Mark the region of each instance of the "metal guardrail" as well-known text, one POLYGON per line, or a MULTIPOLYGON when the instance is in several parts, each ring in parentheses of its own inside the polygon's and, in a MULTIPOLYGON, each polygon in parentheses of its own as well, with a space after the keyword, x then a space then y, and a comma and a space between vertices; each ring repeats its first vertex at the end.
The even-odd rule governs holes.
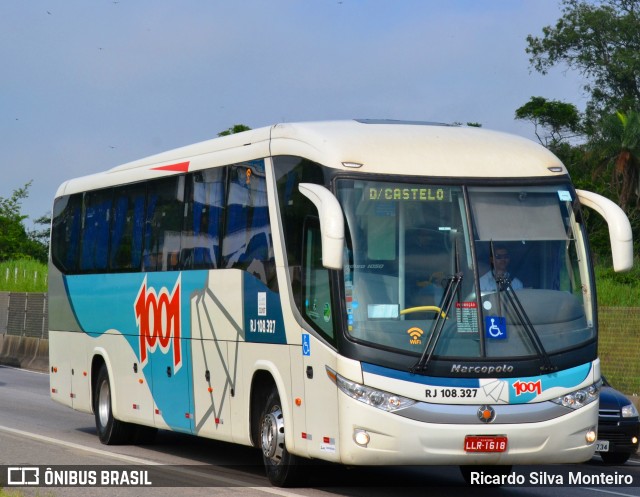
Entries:
POLYGON ((0 334, 29 337, 43 339, 48 339, 48 299, 46 293, 1 292, 0 293, 0 334))

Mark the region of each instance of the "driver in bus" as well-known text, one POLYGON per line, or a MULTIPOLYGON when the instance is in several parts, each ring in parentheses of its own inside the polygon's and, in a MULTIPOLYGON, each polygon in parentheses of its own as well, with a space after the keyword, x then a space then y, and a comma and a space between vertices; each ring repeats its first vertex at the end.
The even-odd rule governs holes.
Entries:
POLYGON ((480 288, 481 292, 497 292, 497 285, 496 280, 503 279, 510 281, 511 287, 514 290, 522 289, 524 284, 516 277, 511 279, 510 274, 507 270, 510 260, 509 254, 507 248, 503 246, 494 246, 493 253, 490 257, 491 269, 480 278, 480 288))
POLYGON ((438 268, 445 267, 449 257, 442 244, 442 240, 436 236, 438 232, 433 229, 418 228, 409 231, 408 239, 406 264, 412 269, 407 271, 411 276, 413 284, 408 295, 414 306, 427 305, 439 305, 442 299, 444 289, 441 283, 446 273, 438 268))

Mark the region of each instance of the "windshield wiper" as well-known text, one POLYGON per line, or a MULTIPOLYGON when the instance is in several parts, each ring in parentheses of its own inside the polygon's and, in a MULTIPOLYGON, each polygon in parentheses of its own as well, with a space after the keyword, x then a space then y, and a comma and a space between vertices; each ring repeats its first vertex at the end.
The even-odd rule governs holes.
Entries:
POLYGON ((448 315, 459 286, 463 278, 462 272, 459 272, 449 277, 447 283, 444 294, 439 306, 440 310, 424 350, 418 362, 408 370, 411 374, 426 371, 442 333, 445 324, 445 320, 448 315))
POLYGON ((510 305, 536 351, 537 355, 542 359, 541 371, 546 372, 556 371, 558 368, 554 366, 547 351, 546 350, 527 314, 520 300, 511 285, 511 281, 506 277, 497 277, 496 283, 498 294, 498 304, 501 299, 501 294, 505 295, 507 301, 510 305))

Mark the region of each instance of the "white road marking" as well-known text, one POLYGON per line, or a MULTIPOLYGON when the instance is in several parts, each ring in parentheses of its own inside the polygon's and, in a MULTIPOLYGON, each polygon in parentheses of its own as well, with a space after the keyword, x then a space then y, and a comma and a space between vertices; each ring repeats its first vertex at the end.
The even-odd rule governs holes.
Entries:
POLYGON ((619 492, 618 492, 596 488, 588 487, 581 487, 587 490, 592 490, 590 491, 605 493, 619 496, 628 497, 636 497, 638 496, 634 494, 630 494, 619 492))
MULTIPOLYGON (((135 464, 153 466, 161 466, 165 464, 142 458, 112 452, 79 444, 37 434, 0 425, 0 431, 46 443, 79 450, 101 456, 119 460, 135 464)), ((301 495, 276 488, 266 487, 248 487, 246 482, 222 476, 218 476, 173 466, 167 467, 168 470, 177 472, 183 475, 194 476, 207 479, 230 486, 246 488, 284 497, 299 497, 301 495)))

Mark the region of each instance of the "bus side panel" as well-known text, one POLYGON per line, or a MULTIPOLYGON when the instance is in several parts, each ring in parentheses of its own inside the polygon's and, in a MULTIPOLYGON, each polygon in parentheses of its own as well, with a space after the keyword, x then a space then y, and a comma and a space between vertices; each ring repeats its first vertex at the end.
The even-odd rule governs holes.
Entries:
MULTIPOLYGON (((305 381, 304 361, 301 346, 291 346, 289 349, 291 368, 291 401, 294 406, 297 404, 296 399, 301 399, 302 404, 302 408, 294 408, 292 414, 292 429, 294 434, 293 443, 293 450, 290 451, 298 456, 308 457, 308 446, 306 414, 305 381)), ((300 331, 299 325, 292 319, 291 327, 300 331)))
POLYGON ((69 344, 76 333, 72 332, 59 331, 49 330, 49 362, 51 370, 50 375, 50 393, 52 400, 73 408, 71 366, 71 357, 75 353, 74 348, 69 346, 69 344))
MULTIPOLYGON (((232 360, 231 349, 229 356, 234 367, 237 388, 232 407, 233 419, 244 420, 233 425, 233 441, 244 444, 251 444, 251 408, 261 411, 266 406, 251 406, 253 380, 257 373, 270 375, 278 390, 283 413, 286 419, 292 419, 291 406, 291 371, 280 294, 271 290, 257 278, 247 272, 242 272, 242 320, 241 325, 243 341, 237 341, 237 354, 232 360)), ((292 437, 292 423, 286 422, 287 446, 289 450, 292 437)))
MULTIPOLYGON (((82 374, 86 371, 85 344, 88 338, 82 331, 71 307, 68 293, 63 277, 54 265, 49 264, 49 342, 50 386, 50 392, 52 399, 70 407, 82 406, 84 410, 91 409, 90 398, 86 398, 90 391, 83 383, 82 374)), ((84 380, 88 382, 89 374, 84 380)))
POLYGON ((154 426, 154 402, 151 392, 152 386, 148 382, 152 375, 144 374, 136 354, 127 341, 119 332, 108 332, 92 339, 92 350, 91 357, 101 356, 108 368, 112 395, 112 408, 114 416, 118 420, 150 426, 154 426))
POLYGON ((209 339, 205 340, 198 340, 194 339, 192 345, 193 373, 194 419, 194 431, 197 435, 227 441, 231 439, 232 419, 230 415, 230 391, 232 387, 229 377, 228 343, 209 339))
POLYGON ((305 394, 304 402, 306 415, 307 431, 307 449, 310 457, 336 462, 340 462, 339 428, 337 388, 327 374, 326 366, 336 371, 336 352, 312 335, 308 333, 308 346, 304 345, 307 339, 303 333, 303 346, 305 394), (312 375, 307 374, 311 367, 312 375))
POLYGON ((67 342, 71 353, 70 361, 71 371, 72 407, 76 410, 83 412, 92 413, 93 411, 91 392, 91 370, 87 351, 90 344, 90 338, 83 333, 70 333, 69 335, 73 337, 71 343, 67 342))
POLYGON ((65 286, 77 325, 89 337, 91 357, 102 355, 109 368, 113 394, 114 414, 122 421, 144 424, 155 424, 160 427, 191 433, 193 429, 193 420, 191 346, 191 297, 204 294, 208 271, 170 272, 158 272, 149 273, 125 273, 73 275, 65 278, 65 286))
POLYGON ((236 421, 232 423, 232 441, 244 445, 252 445, 250 430, 250 400, 250 394, 252 371, 246 371, 246 363, 244 362, 243 350, 246 345, 244 342, 229 342, 229 347, 228 351, 230 360, 234 366, 232 375, 234 387, 234 394, 230 399, 230 417, 236 421))
POLYGON ((206 286, 202 291, 194 293, 191 297, 191 354, 193 366, 192 377, 194 408, 194 431, 197 435, 227 441, 231 441, 233 426, 232 419, 243 419, 232 415, 232 405, 235 400, 230 392, 237 390, 238 365, 237 345, 244 341, 243 298, 243 272, 236 270, 217 270, 209 272, 206 286))

